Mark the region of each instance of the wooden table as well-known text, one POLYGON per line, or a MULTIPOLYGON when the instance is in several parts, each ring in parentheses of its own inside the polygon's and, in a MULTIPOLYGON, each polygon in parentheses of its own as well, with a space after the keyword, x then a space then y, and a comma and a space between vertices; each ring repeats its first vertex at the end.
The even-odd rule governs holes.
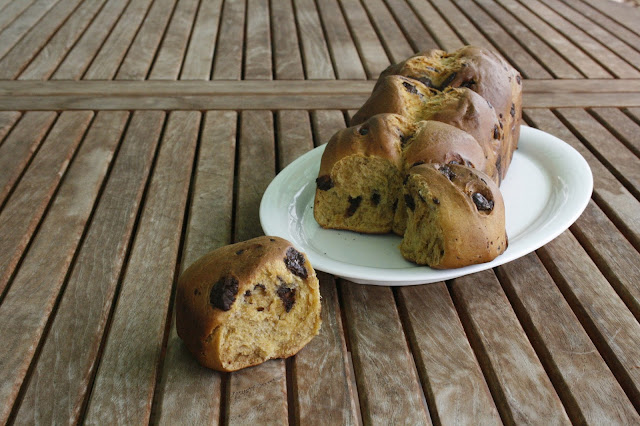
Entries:
POLYGON ((640 398, 640 10, 602 0, 238 0, 0 0, 0 423, 199 424, 219 422, 237 424, 321 424, 538 423, 639 424, 640 398), (198 366, 176 335, 173 311, 176 276, 199 256, 216 247, 261 235, 257 209, 264 190, 276 173, 300 155, 327 140, 366 99, 381 69, 416 52, 435 47, 451 50, 469 42, 500 51, 525 76, 525 122, 566 140, 584 156, 593 170, 595 189, 586 211, 570 229, 534 253, 495 269, 447 282, 399 288, 356 285, 319 272, 323 302, 322 333, 295 357, 224 375, 198 366))

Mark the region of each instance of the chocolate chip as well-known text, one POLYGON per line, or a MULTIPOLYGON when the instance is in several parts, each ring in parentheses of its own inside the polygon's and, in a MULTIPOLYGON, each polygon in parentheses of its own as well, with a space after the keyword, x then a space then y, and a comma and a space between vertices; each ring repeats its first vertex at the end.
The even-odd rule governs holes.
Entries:
POLYGON ((275 242, 277 240, 273 238, 270 238, 271 243, 272 242, 275 242))
POLYGON ((521 84, 521 77, 520 75, 516 75, 516 80, 518 84, 521 84))
POLYGON ((439 199, 435 197, 433 197, 432 200, 434 204, 439 205, 440 203, 439 199))
POLYGON ((510 115, 513 117, 515 117, 515 105, 516 104, 512 103, 510 111, 510 115))
POLYGON ((477 84, 476 83, 475 80, 471 79, 471 80, 466 81, 462 83, 461 83, 460 87, 468 88, 472 88, 470 87, 477 84))
POLYGON ((417 94, 418 92, 415 86, 407 82, 403 82, 402 84, 409 93, 413 94, 417 94))
POLYGON ((284 262, 287 268, 291 272, 295 275, 301 278, 306 279, 308 275, 307 270, 305 266, 305 260, 304 255, 293 248, 294 247, 289 247, 286 253, 286 257, 284 258, 284 262))
POLYGON ((379 192, 375 190, 372 192, 371 199, 372 204, 377 205, 375 206, 379 205, 379 204, 381 200, 381 196, 379 192))
POLYGON ((369 131, 368 127, 364 126, 361 126, 359 129, 359 134, 365 136, 363 135, 367 135, 369 131))
POLYGON ((244 294, 245 297, 250 297, 251 295, 251 291, 249 290, 247 290, 244 294))
POLYGON ((324 175, 317 178, 316 182, 318 189, 326 191, 334 187, 333 181, 329 175, 324 175))
POLYGON ((406 206, 412 211, 416 210, 415 209, 415 204, 414 200, 412 196, 408 194, 405 194, 404 197, 406 206))
POLYGON ((425 76, 422 77, 414 78, 415 80, 419 81, 427 87, 430 88, 434 88, 433 81, 432 83, 431 79, 425 76))
POLYGON ((494 139, 498 139, 499 137, 499 129, 497 125, 495 125, 493 131, 493 137, 494 139))
POLYGON ((296 289, 289 288, 285 284, 281 284, 276 291, 277 295, 282 301, 285 308, 286 312, 290 311, 295 303, 296 289))
POLYGON ((428 70, 435 72, 439 72, 439 70, 435 68, 430 66, 429 66, 424 67, 428 70))
POLYGON ((406 184, 408 181, 409 177, 408 173, 407 176, 406 174, 403 180, 403 185, 407 185, 406 184))
POLYGON ((455 172, 454 172, 446 165, 444 165, 440 167, 439 171, 444 175, 450 180, 453 180, 456 176, 455 172))
POLYGON ((392 210, 395 212, 397 209, 398 203, 398 199, 396 199, 393 204, 392 206, 392 210))
MULTIPOLYGON (((264 292, 266 289, 266 288, 264 284, 259 283, 254 286, 254 290, 258 289, 259 288, 263 290, 264 292)), ((280 278, 279 276, 278 278, 280 278)))
POLYGON ((402 148, 404 148, 407 142, 410 138, 410 136, 406 136, 402 134, 399 135, 402 148))
POLYGON ((423 164, 425 164, 425 161, 418 161, 414 163, 413 163, 411 167, 413 167, 423 164))
POLYGON ((237 251, 236 250, 236 255, 240 255, 246 250, 242 249, 237 251))
POLYGON ((446 87, 450 85, 452 81, 456 78, 457 74, 456 72, 452 72, 441 84, 439 89, 442 90, 446 87))
POLYGON ((260 307, 256 308, 257 311, 260 312, 264 311, 264 307, 260 307))
POLYGON ((230 310, 232 305, 235 301, 238 290, 239 283, 237 278, 233 276, 225 276, 212 286, 210 293, 210 304, 215 308, 225 311, 230 310))
POLYGON ((501 176, 502 172, 501 166, 502 168, 501 161, 501 157, 499 154, 496 160, 495 165, 495 166, 498 172, 499 176, 501 176))
POLYGON ((490 211, 492 210, 494 206, 494 202, 492 200, 488 200, 485 196, 478 192, 472 194, 472 199, 476 206, 479 211, 490 211))
POLYGON ((349 217, 353 216, 359 207, 360 204, 362 200, 362 197, 360 196, 353 198, 350 195, 348 198, 349 206, 347 209, 346 216, 349 217))
POLYGON ((198 289, 194 289, 194 295, 198 295, 201 294, 199 290, 198 289))

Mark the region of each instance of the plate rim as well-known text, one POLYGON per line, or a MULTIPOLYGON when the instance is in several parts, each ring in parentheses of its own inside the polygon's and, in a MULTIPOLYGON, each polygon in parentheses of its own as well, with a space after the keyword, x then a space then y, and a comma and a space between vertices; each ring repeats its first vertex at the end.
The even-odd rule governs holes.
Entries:
MULTIPOLYGON (((495 259, 489 262, 453 269, 435 269, 427 267, 413 267, 407 269, 383 268, 349 264, 311 253, 306 253, 314 268, 357 283, 388 286, 416 285, 447 280, 499 266, 531 253, 551 241, 571 226, 582 213, 588 204, 593 190, 593 174, 586 160, 575 148, 557 137, 541 130, 524 125, 521 126, 520 140, 528 144, 530 139, 542 138, 546 147, 550 146, 564 158, 569 159, 579 173, 589 178, 574 196, 580 203, 571 203, 574 207, 570 215, 557 223, 551 222, 556 226, 533 245, 506 251, 495 259), (425 268, 430 272, 425 273, 425 268), (378 277, 382 273, 383 277, 378 277)), ((276 224, 272 224, 267 213, 270 200, 287 178, 300 168, 300 164, 308 162, 311 157, 322 156, 326 143, 311 150, 299 157, 282 170, 269 184, 262 197, 259 210, 260 223, 266 235, 276 235, 288 240, 299 249, 304 250, 288 231, 285 236, 279 233, 276 224)), ((297 187, 299 192, 310 183, 305 180, 297 187)), ((287 210, 292 204, 281 207, 287 210)))

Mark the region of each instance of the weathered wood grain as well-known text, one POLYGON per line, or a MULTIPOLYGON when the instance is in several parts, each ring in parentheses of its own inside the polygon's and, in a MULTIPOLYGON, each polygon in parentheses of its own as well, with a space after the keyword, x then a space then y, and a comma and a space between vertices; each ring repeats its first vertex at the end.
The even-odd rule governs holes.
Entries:
POLYGON ((443 282, 428 285, 403 287, 398 289, 398 306, 406 328, 406 333, 412 349, 422 384, 428 400, 432 417, 437 418, 440 424, 502 424, 499 415, 477 361, 470 346, 446 286, 443 282))
POLYGON ((0 32, 8 25, 17 17, 21 15, 35 0, 14 1, 8 0, 4 0, 0 2, 0 32))
POLYGON ((557 110, 561 117, 566 120, 571 129, 581 137, 581 139, 607 167, 626 187, 635 197, 640 199, 640 159, 583 109, 574 108, 557 110))
POLYGON ((4 141, 4 138, 21 116, 22 114, 17 111, 2 111, 0 114, 0 147, 4 141))
POLYGON ((398 0, 384 0, 387 6, 413 48, 415 52, 425 51, 431 49, 438 48, 437 44, 430 34, 422 24, 406 1, 398 0))
POLYGON ((489 270, 455 279, 452 284, 452 296, 470 342, 478 359, 502 419, 507 424, 533 423, 538 422, 546 424, 570 424, 569 419, 555 390, 522 328, 493 271, 489 270))
POLYGON ((640 320, 640 255, 626 238, 621 234, 598 206, 591 200, 582 215, 571 228, 577 239, 594 261, 612 286, 638 320, 640 320))
POLYGON ((640 18, 640 12, 628 4, 619 4, 615 3, 610 5, 606 3, 602 3, 596 0, 583 0, 591 6, 599 10, 637 34, 640 35, 640 31, 637 27, 637 23, 640 18))
MULTIPOLYGON (((121 15, 125 7, 129 4, 129 0, 109 0, 88 28, 66 56, 55 71, 50 77, 53 80, 76 80, 81 77, 89 65, 121 15)), ((42 78, 48 78, 49 76, 45 74, 42 78)))
POLYGON ((115 76, 115 80, 142 80, 146 79, 155 56, 165 32, 168 23, 176 4, 176 0, 158 0, 153 3, 123 60, 115 76))
POLYGON ((487 39, 476 27, 455 5, 452 1, 446 0, 430 0, 433 6, 452 27, 464 44, 471 44, 488 48, 492 48, 492 44, 487 39))
POLYGON ((618 296, 575 238, 569 232, 565 232, 550 243, 539 249, 539 255, 569 303, 634 405, 638 409, 640 405, 640 369, 637 368, 640 357, 640 324, 618 296))
POLYGON ((335 66, 335 71, 337 79, 365 79, 366 77, 364 69, 346 23, 339 6, 337 0, 325 0, 317 3, 326 34, 328 47, 335 66))
POLYGON ((315 146, 319 146, 328 142, 333 135, 335 133, 345 127, 345 118, 342 111, 334 110, 317 110, 312 112, 311 111, 311 116, 314 129, 315 140, 314 142, 315 146))
POLYGON ((313 0, 293 0, 295 14, 298 28, 300 29, 299 34, 306 79, 312 80, 323 79, 331 79, 335 78, 334 71, 320 20, 316 6, 313 0))
MULTIPOLYGON (((203 129, 201 134, 191 200, 188 213, 189 220, 184 241, 180 270, 183 271, 201 256, 212 250, 231 243, 234 165, 237 113, 230 111, 214 111, 205 113, 203 129)), ((200 366, 177 335, 175 320, 175 312, 172 311, 172 323, 167 345, 166 354, 160 391, 161 395, 157 417, 158 423, 168 425, 186 422, 193 424, 211 424, 219 421, 221 404, 225 402, 221 393, 222 374, 200 366)))
POLYGON ((536 255, 530 254, 522 258, 504 265, 498 268, 498 275, 521 321, 564 403, 566 409, 574 423, 599 424, 630 424, 638 421, 638 416, 618 383, 591 341, 563 296, 536 255))
MULTIPOLYGON (((261 198, 268 184, 275 176, 276 169, 273 113, 266 111, 242 111, 240 118, 240 134, 238 145, 237 197, 235 207, 235 218, 234 241, 239 242, 262 235, 258 212, 261 198)), ((231 424, 246 424, 258 421, 262 423, 281 424, 286 423, 288 419, 286 373, 284 360, 269 360, 263 364, 229 374, 227 422, 231 424)))
POLYGON ((630 150, 637 156, 640 157, 640 138, 637 137, 640 132, 640 125, 623 113, 620 109, 614 108, 594 108, 591 111, 608 130, 616 136, 630 150))
POLYGON ((219 28, 222 5, 222 0, 201 1, 200 4, 182 69, 180 78, 187 80, 209 80, 213 61, 213 57, 219 28))
POLYGON ((551 111, 544 109, 527 109, 524 114, 535 126, 560 138, 579 152, 589 164, 594 178, 594 189, 593 198, 638 250, 640 250, 640 217, 637 213, 640 209, 640 203, 613 175, 594 155, 586 146, 579 141, 576 137, 551 111))
POLYGON ((40 145, 44 136, 57 116, 55 112, 26 112, 23 118, 13 129, 11 133, 0 147, 0 206, 2 206, 10 192, 26 168, 34 153, 40 145))
POLYGON ((0 214, 0 227, 3 231, 3 237, 0 241, 0 295, 4 292, 5 288, 46 209, 79 144, 94 113, 83 111, 79 112, 63 112, 49 133, 32 162, 13 192, 11 197, 0 214))
POLYGON ((149 79, 171 80, 176 80, 179 76, 193 24, 198 7, 198 0, 181 0, 176 6, 173 14, 167 28, 162 44, 154 61, 149 75, 149 79))
POLYGON ((29 7, 0 33, 0 59, 8 52, 25 36, 42 17, 60 1, 58 0, 37 0, 29 7))
POLYGON ((406 341, 391 289, 387 287, 360 285, 342 280, 340 286, 351 348, 363 422, 367 424, 377 424, 381 423, 432 424, 420 385, 415 365, 406 341))
POLYGON ((322 297, 322 327, 319 334, 293 358, 293 373, 295 377, 296 407, 296 422, 303 424, 311 424, 320 421, 327 424, 356 425, 358 418, 349 371, 348 358, 343 332, 335 280, 327 274, 318 271, 318 277, 320 281, 320 290, 322 297))
POLYGON ((409 3, 412 7, 413 11, 425 27, 433 37, 437 44, 442 50, 451 51, 455 50, 463 46, 464 44, 455 31, 444 19, 437 11, 429 1, 425 0, 409 0, 409 3))
POLYGON ((244 37, 245 15, 245 1, 241 1, 229 2, 225 1, 223 7, 217 44, 215 50, 214 63, 212 73, 212 79, 233 80, 240 80, 242 76, 242 61, 244 37))
MULTIPOLYGON (((0 61, 0 78, 14 78, 19 75, 19 79, 47 79, 56 68, 64 57, 89 25, 96 14, 104 4, 106 0, 100 0, 93 2, 83 2, 69 17, 50 39, 46 39, 47 33, 40 32, 40 25, 37 32, 39 40, 35 40, 31 43, 36 47, 29 50, 38 53, 25 54, 28 48, 19 44, 15 47, 19 50, 15 53, 11 52, 0 61), (43 45, 41 50, 37 51, 37 47, 43 45), (29 62, 33 56, 33 61, 29 62)), ((43 19, 50 21, 48 16, 43 19)), ((26 37, 21 43, 27 39, 26 37)))
POLYGON ((127 114, 122 112, 101 112, 97 116, 87 134, 86 143, 81 146, 40 228, 0 308, 0 331, 4 344, 0 350, 0 422, 5 423, 28 369, 65 280, 68 271, 109 165, 120 140, 120 135, 126 123, 127 114))
MULTIPOLYGON (((595 30, 595 26, 591 28, 588 33, 583 30, 561 16, 545 4, 537 0, 533 0, 522 3, 536 14, 553 26, 560 32, 577 46, 584 50, 604 68, 618 78, 636 78, 640 75, 640 71, 635 69, 597 40, 590 35, 595 30)), ((549 4, 553 0, 547 0, 549 4)))
MULTIPOLYGON (((556 78, 581 78, 582 74, 573 67, 547 44, 549 39, 554 35, 561 40, 565 40, 551 29, 551 35, 546 32, 535 34, 535 27, 530 24, 529 20, 532 18, 534 23, 541 23, 540 19, 533 15, 526 9, 514 1, 504 1, 499 4, 493 1, 487 0, 481 0, 477 2, 484 10, 502 24, 506 30, 517 40, 556 78), (545 34, 542 38, 539 34, 545 34)), ((581 52, 577 49, 572 48, 570 52, 581 52)), ((550 26, 544 29, 549 30, 550 26)))
POLYGON ((300 48, 293 8, 291 0, 271 0, 270 15, 271 22, 275 24, 271 26, 273 41, 272 51, 273 49, 274 72, 275 78, 280 79, 299 80, 304 78, 304 73, 300 48))
POLYGON ((277 158, 279 169, 283 169, 293 161, 303 154, 314 148, 311 130, 311 125, 308 111, 291 111, 280 111, 276 112, 278 157, 277 158))
POLYGON ((372 25, 361 3, 356 0, 339 0, 343 15, 348 24, 355 44, 357 48, 364 68, 369 79, 377 79, 382 70, 389 66, 390 62, 385 50, 372 25))
POLYGON ((400 62, 417 52, 416 51, 417 47, 412 46, 405 36, 382 0, 373 0, 362 3, 366 9, 368 16, 378 35, 380 41, 383 45, 391 62, 396 63, 400 62))
POLYGON ((180 239, 199 127, 200 112, 170 112, 159 150, 126 269, 95 379, 86 413, 86 423, 146 423, 149 419, 152 401, 167 321, 169 301, 175 276, 180 239))
MULTIPOLYGON (((108 37, 100 49, 91 62, 90 66, 82 76, 82 79, 89 80, 110 80, 116 75, 124 57, 128 50, 139 28, 148 12, 152 0, 132 0, 127 7, 115 26, 110 31, 108 37)), ((62 71, 65 70, 65 63, 63 63, 58 72, 54 74, 54 78, 64 78, 62 71)), ((74 66, 74 62, 69 62, 68 69, 74 66)))
POLYGON ((244 79, 272 80, 272 59, 271 38, 268 0, 248 0, 247 5, 247 15, 245 51, 244 68, 244 79))
MULTIPOLYGON (((98 361, 99 349, 113 303, 118 282, 132 235, 137 214, 149 174, 164 118, 164 112, 135 112, 132 117, 92 219, 50 328, 15 418, 16 423, 77 423, 80 419, 84 402, 87 398, 98 361)), ((118 128, 103 128, 98 135, 100 143, 107 137, 116 138, 118 128)), ((103 143, 103 148, 109 147, 103 143)))
POLYGON ((551 77, 550 73, 534 58, 525 50, 520 47, 518 43, 511 35, 507 33, 496 19, 485 12, 476 4, 471 0, 453 0, 472 22, 474 22, 494 45, 489 49, 498 51, 526 78, 547 78, 551 77))

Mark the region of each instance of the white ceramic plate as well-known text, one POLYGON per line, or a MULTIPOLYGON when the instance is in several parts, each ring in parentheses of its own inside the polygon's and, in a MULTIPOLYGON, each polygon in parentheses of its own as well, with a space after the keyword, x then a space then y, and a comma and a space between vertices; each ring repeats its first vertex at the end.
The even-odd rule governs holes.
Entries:
POLYGON ((456 269, 438 270, 408 262, 402 257, 398 248, 401 238, 395 235, 368 235, 347 231, 322 229, 313 218, 313 202, 316 188, 315 181, 325 146, 320 146, 297 159, 276 176, 267 189, 261 202, 260 217, 262 227, 266 235, 275 235, 289 240, 300 250, 304 251, 315 268, 359 283, 396 286, 442 281, 495 267, 523 256, 544 245, 569 227, 579 216, 587 205, 592 192, 593 180, 590 168, 582 156, 565 142, 544 132, 522 125, 519 147, 515 153, 506 178, 501 185, 506 211, 506 228, 509 241, 508 249, 491 262, 456 269))

